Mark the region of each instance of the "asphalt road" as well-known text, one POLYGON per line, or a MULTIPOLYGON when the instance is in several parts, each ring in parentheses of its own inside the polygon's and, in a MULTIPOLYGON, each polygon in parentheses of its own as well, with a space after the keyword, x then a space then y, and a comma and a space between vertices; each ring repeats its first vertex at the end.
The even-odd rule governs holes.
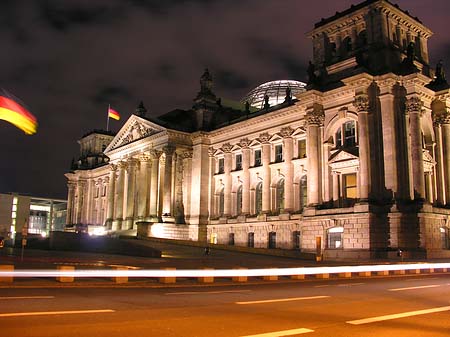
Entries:
POLYGON ((433 337, 450 336, 450 274, 431 274, 427 275, 412 275, 399 277, 315 280, 299 282, 282 282, 226 286, 184 286, 176 288, 38 288, 20 289, 0 288, 0 336, 47 336, 102 336, 113 337, 117 336, 200 337, 226 337, 325 336, 340 337, 359 336, 408 336, 433 337))

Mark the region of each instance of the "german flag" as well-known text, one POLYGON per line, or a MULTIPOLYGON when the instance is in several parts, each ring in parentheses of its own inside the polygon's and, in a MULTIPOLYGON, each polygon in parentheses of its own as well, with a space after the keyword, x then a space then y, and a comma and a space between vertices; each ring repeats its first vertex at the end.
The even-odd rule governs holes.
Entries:
POLYGON ((26 133, 24 134, 31 135, 37 133, 37 127, 38 125, 36 117, 32 114, 24 107, 15 100, 9 97, 4 93, 0 93, 0 119, 9 122, 26 133))
POLYGON ((116 120, 120 120, 120 116, 118 112, 110 107, 108 109, 108 117, 116 120))

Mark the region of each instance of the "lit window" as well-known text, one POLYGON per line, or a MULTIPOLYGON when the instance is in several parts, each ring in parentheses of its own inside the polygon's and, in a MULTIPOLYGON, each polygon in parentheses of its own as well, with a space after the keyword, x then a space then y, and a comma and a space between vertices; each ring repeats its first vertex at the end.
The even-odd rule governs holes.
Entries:
POLYGON ((18 203, 18 199, 19 198, 15 197, 13 199, 13 205, 17 205, 18 203))
POLYGON ((15 203, 12 207, 12 211, 15 212, 17 211, 17 206, 15 203))
POLYGON ((441 248, 444 249, 448 249, 450 248, 449 244, 449 238, 448 229, 443 227, 440 228, 441 238, 441 248))
POLYGON ((306 175, 301 178, 300 183, 299 189, 300 195, 300 210, 303 210, 307 205, 307 177, 306 175))
POLYGON ((15 211, 13 211, 11 216, 14 220, 17 216, 17 212, 15 211))
POLYGON ((256 187, 255 192, 255 206, 256 214, 260 214, 262 211, 262 182, 259 182, 256 187))
POLYGON ((277 183, 276 192, 277 211, 280 212, 284 209, 285 190, 284 186, 285 182, 284 179, 279 179, 281 180, 277 183))
POLYGON ((356 199, 357 195, 357 185, 356 181, 357 181, 355 172, 352 174, 348 174, 343 176, 344 180, 344 198, 347 199, 356 199))
POLYGON ((236 206, 237 210, 237 214, 240 215, 242 212, 242 193, 243 189, 242 185, 240 185, 237 191, 236 198, 236 202, 237 202, 236 206))

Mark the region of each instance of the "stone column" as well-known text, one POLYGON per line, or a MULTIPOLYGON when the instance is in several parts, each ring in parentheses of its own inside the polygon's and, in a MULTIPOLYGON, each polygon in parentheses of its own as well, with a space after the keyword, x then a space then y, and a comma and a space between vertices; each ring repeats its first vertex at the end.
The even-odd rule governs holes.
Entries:
POLYGON ((437 201, 439 205, 446 205, 445 181, 444 176, 443 145, 441 121, 433 116, 434 127, 436 143, 436 163, 437 197, 437 201))
POLYGON ((315 206, 319 204, 320 200, 319 190, 320 186, 319 175, 319 129, 322 125, 323 127, 324 117, 323 107, 316 105, 313 109, 306 114, 307 134, 307 146, 308 168, 308 175, 307 179, 308 189, 308 206, 315 206))
POLYGON ((284 163, 283 168, 285 179, 285 183, 284 187, 285 191, 285 197, 284 212, 289 213, 294 212, 294 197, 293 192, 294 178, 293 180, 294 170, 292 161, 293 155, 293 140, 291 136, 294 131, 291 127, 286 127, 281 129, 280 134, 283 138, 284 154, 284 163))
POLYGON ((130 158, 127 163, 127 190, 126 213, 125 211, 126 219, 126 225, 124 229, 133 229, 135 203, 136 199, 135 197, 136 187, 136 171, 138 160, 134 158, 130 158))
POLYGON ((242 195, 242 215, 246 215, 250 214, 250 174, 249 170, 250 164, 250 147, 249 149, 250 141, 248 138, 240 139, 240 144, 242 151, 242 165, 243 173, 242 180, 243 178, 242 195))
POLYGON ((270 136, 267 132, 259 135, 259 140, 262 144, 262 157, 263 175, 262 198, 262 213, 269 213, 271 210, 271 174, 270 161, 271 151, 270 136))
POLYGON ((117 166, 113 164, 110 165, 110 166, 108 190, 107 193, 107 213, 106 218, 107 227, 108 229, 112 229, 112 221, 114 217, 114 200, 116 177, 117 166))
POLYGON ((189 223, 190 216, 191 194, 191 186, 192 176, 191 178, 192 170, 192 151, 184 151, 183 154, 183 194, 184 214, 185 218, 189 223))
POLYGON ((159 159, 162 152, 155 150, 150 151, 151 161, 151 172, 150 193, 150 197, 149 202, 150 200, 149 209, 150 216, 152 219, 152 221, 158 221, 158 191, 159 169, 159 159))
POLYGON ((413 181, 413 185, 415 193, 414 198, 417 199, 424 199, 426 195, 425 192, 425 182, 423 161, 422 138, 421 120, 420 119, 422 111, 422 101, 418 97, 414 96, 406 100, 406 110, 410 115, 410 124, 411 150, 413 181))
POLYGON ((432 172, 428 172, 426 173, 427 185, 427 200, 430 204, 434 202, 433 187, 433 177, 432 172))
POLYGON ((75 223, 82 223, 82 213, 84 204, 85 192, 85 182, 83 181, 78 181, 77 186, 77 199, 75 223))
POLYGON ((151 163, 149 155, 142 155, 140 158, 140 167, 138 183, 138 204, 137 215, 139 219, 143 219, 148 216, 149 192, 150 183, 149 183, 151 163))
POLYGON ((175 222, 180 224, 185 222, 184 213, 183 195, 184 193, 182 183, 183 185, 183 155, 180 153, 176 153, 176 157, 174 175, 174 186, 173 191, 174 189, 173 215, 175 218, 175 222))
POLYGON ((448 164, 450 160, 450 120, 448 121, 446 120, 450 118, 448 118, 444 121, 443 122, 442 126, 443 142, 443 151, 444 155, 443 158, 444 176, 445 182, 446 200, 446 204, 449 205, 450 203, 450 165, 448 164))
POLYGON ((336 208, 339 204, 339 173, 335 172, 332 172, 333 188, 333 204, 336 208))
POLYGON ((370 182, 370 161, 369 132, 368 114, 369 110, 369 100, 367 95, 363 94, 355 97, 354 105, 358 113, 358 133, 359 141, 358 139, 359 155, 359 199, 362 201, 367 201, 369 196, 370 182))
POLYGON ((228 217, 232 215, 232 194, 231 196, 232 184, 231 170, 232 168, 232 145, 228 143, 222 145, 222 150, 224 153, 224 217, 228 217))
POLYGON ((121 228, 121 224, 124 217, 124 211, 123 213, 124 203, 124 188, 125 176, 126 162, 119 162, 118 165, 118 175, 116 187, 116 204, 115 209, 116 211, 115 216, 115 220, 117 220, 117 229, 121 228))
POLYGON ((74 223, 73 219, 73 215, 74 205, 73 206, 74 198, 74 193, 75 187, 76 185, 72 182, 68 182, 67 186, 68 188, 67 208, 66 219, 66 223, 68 224, 72 224, 74 223))
POLYGON ((172 215, 173 217, 172 202, 172 164, 173 156, 175 148, 171 146, 166 146, 163 150, 165 157, 164 177, 163 190, 163 210, 162 208, 163 215, 171 217, 172 215))

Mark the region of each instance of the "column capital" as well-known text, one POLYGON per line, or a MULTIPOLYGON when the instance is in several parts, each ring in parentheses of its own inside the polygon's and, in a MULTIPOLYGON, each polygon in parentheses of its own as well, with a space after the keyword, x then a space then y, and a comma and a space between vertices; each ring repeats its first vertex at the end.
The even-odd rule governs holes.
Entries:
POLYGON ((161 151, 154 149, 150 150, 149 152, 151 159, 156 160, 154 159, 159 159, 162 153, 161 151))
POLYGON ((109 167, 110 171, 114 171, 113 172, 117 171, 118 167, 116 164, 110 164, 109 167))
POLYGON ((405 112, 406 114, 413 113, 421 113, 422 111, 423 103, 421 99, 417 96, 413 96, 409 98, 408 97, 405 103, 405 112))
POLYGON ((193 156, 193 152, 191 151, 185 151, 181 153, 182 158, 185 159, 191 159, 193 156))
POLYGON ((242 149, 246 149, 249 148, 251 141, 247 138, 242 138, 239 143, 239 145, 242 149))
POLYGON ((103 180, 104 183, 108 184, 110 180, 110 177, 108 176, 106 177, 104 177, 103 180))
POLYGON ((225 153, 231 153, 233 147, 230 143, 226 143, 222 145, 221 150, 225 153))
POLYGON ((307 127, 308 126, 314 125, 319 126, 323 126, 324 124, 325 117, 323 107, 319 105, 315 105, 312 109, 307 112, 305 118, 307 127))
POLYGON ((280 130, 279 135, 283 138, 290 138, 294 131, 294 129, 292 129, 292 128, 288 126, 289 127, 285 127, 280 130))
POLYGON ((369 112, 370 108, 369 98, 367 94, 360 94, 356 96, 353 102, 353 105, 356 109, 358 113, 363 112, 369 112))
POLYGON ((117 165, 118 169, 123 170, 121 169, 126 169, 128 165, 126 161, 121 161, 117 163, 117 165))
POLYGON ((208 153, 209 157, 214 157, 214 155, 216 151, 217 150, 213 148, 215 147, 212 147, 212 146, 208 148, 208 153))
POLYGON ((151 160, 151 156, 148 154, 144 153, 140 155, 139 156, 138 158, 140 162, 147 162, 151 160))
POLYGON ((265 132, 260 134, 258 139, 261 143, 265 144, 269 143, 271 136, 269 133, 265 132))
POLYGON ((140 161, 136 158, 130 158, 127 160, 128 168, 135 168, 139 162, 140 161))
POLYGON ((176 149, 175 148, 175 147, 171 145, 167 145, 162 148, 162 150, 166 156, 170 156, 174 154, 176 149))
POLYGON ((446 110, 443 111, 438 113, 434 113, 433 111, 432 115, 433 125, 436 127, 442 124, 450 124, 450 112, 446 110))

